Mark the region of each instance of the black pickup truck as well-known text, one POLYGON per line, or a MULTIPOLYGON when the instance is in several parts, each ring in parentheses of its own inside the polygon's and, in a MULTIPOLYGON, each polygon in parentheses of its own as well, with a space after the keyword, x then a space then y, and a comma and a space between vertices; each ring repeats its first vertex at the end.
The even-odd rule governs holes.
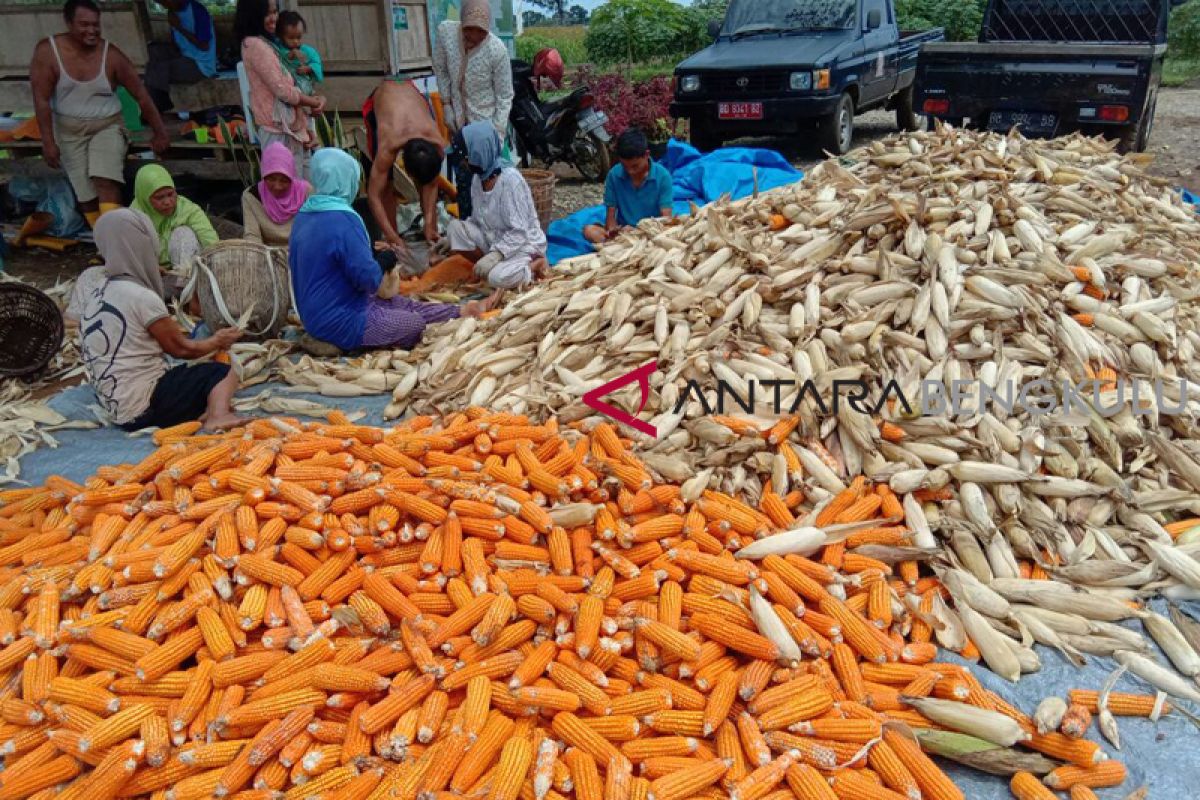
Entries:
POLYGON ((1124 150, 1144 151, 1150 135, 1166 49, 1166 34, 1170 9, 1184 0, 989 0, 978 43, 942 43, 926 45, 919 55, 916 83, 917 109, 930 117, 977 128, 1006 131, 1016 126, 1027 136, 1054 136, 1076 131, 1118 139, 1124 150))
POLYGON ((912 87, 919 47, 945 39, 941 28, 920 32, 900 31, 893 0, 731 0, 723 24, 714 22, 710 30, 715 43, 681 63, 675 70, 675 100, 670 107, 673 117, 690 119, 691 142, 701 150, 710 150, 735 137, 797 133, 817 122, 822 148, 841 155, 851 147, 854 114, 885 106, 896 110, 899 127, 912 130, 919 124, 913 108, 912 87))

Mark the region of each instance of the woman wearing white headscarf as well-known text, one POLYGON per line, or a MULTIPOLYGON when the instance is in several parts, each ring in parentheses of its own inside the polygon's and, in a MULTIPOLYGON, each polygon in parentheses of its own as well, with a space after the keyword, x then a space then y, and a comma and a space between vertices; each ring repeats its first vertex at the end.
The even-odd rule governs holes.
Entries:
POLYGON ((492 19, 488 0, 462 0, 460 22, 448 20, 438 26, 433 58, 433 65, 443 103, 445 121, 454 145, 450 158, 458 179, 460 215, 464 219, 471 215, 472 197, 466 190, 471 176, 460 166, 464 160, 463 145, 457 134, 469 124, 484 121, 491 123, 502 140, 507 134, 509 117, 514 97, 511 65, 507 49, 501 40, 490 32, 492 19))
POLYGON ((451 250, 475 262, 474 275, 495 288, 512 289, 527 285, 540 276, 548 266, 545 257, 547 243, 528 184, 518 170, 501 166, 501 142, 494 128, 484 121, 466 126, 461 133, 466 143, 468 166, 473 174, 472 193, 475 208, 470 220, 451 220, 447 230, 451 250))
POLYGON ((230 327, 202 340, 189 340, 165 306, 163 281, 158 262, 159 244, 153 224, 143 213, 120 208, 103 215, 95 226, 94 239, 104 262, 105 280, 80 299, 81 348, 86 374, 103 408, 125 430, 170 426, 199 419, 211 430, 227 429, 240 423, 230 405, 238 384, 237 376, 228 365, 213 362, 168 368, 165 355, 181 359, 196 359, 227 348, 239 339, 242 331, 230 327))

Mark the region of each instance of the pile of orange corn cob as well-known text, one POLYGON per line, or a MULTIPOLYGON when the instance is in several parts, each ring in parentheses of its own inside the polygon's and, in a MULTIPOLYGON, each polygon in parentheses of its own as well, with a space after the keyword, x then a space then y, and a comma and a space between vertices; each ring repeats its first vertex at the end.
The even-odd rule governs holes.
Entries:
POLYGON ((860 479, 817 512, 814 525, 879 520, 809 558, 793 554, 741 561, 733 551, 808 514, 803 495, 765 493, 757 509, 722 494, 657 483, 610 425, 571 428, 473 409, 441 419, 416 417, 391 430, 352 425, 336 412, 326 424, 266 419, 221 436, 193 436, 194 425, 157 432, 158 450, 138 464, 103 468, 83 485, 55 477, 43 487, 0 492, 0 800, 151 797, 165 800, 303 798, 686 800, 693 798, 869 800, 946 800, 964 796, 909 734, 935 725, 900 700, 902 695, 958 700, 1015 718, 1031 737, 1023 745, 1065 763, 1045 781, 1059 789, 1120 783, 1125 770, 1089 741, 1036 733, 1032 719, 980 685, 968 669, 936 662, 929 624, 901 600, 917 594, 927 610, 940 588, 909 563, 893 567, 855 552, 863 544, 903 544, 907 532, 895 524, 901 499, 860 479), (805 657, 788 664, 747 608, 751 591, 764 596, 805 657))

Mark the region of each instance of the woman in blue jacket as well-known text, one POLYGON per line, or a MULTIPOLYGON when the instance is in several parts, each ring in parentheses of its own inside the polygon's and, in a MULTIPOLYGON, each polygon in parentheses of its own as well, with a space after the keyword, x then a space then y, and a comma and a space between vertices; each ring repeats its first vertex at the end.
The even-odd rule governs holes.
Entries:
POLYGON ((413 349, 419 343, 427 325, 467 316, 478 316, 489 308, 496 298, 461 305, 416 302, 398 295, 400 276, 394 268, 385 273, 375 255, 363 221, 351 204, 358 194, 362 170, 356 158, 337 148, 320 148, 310 162, 313 192, 295 217, 289 247, 289 264, 297 308, 306 331, 313 337, 346 350, 377 348, 413 349))

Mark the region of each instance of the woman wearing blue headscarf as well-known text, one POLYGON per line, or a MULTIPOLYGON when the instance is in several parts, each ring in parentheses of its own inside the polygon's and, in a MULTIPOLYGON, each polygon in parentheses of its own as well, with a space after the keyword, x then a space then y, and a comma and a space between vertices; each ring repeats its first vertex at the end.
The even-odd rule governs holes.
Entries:
POLYGON ((472 174, 472 215, 468 220, 452 220, 447 229, 451 250, 475 261, 475 275, 495 288, 514 289, 530 283, 548 268, 545 256, 547 241, 539 221, 530 189, 518 169, 501 167, 502 144, 494 126, 483 120, 464 127, 461 132, 468 151, 467 161, 472 174))
POLYGON ((495 299, 463 305, 422 303, 398 296, 399 276, 395 269, 384 270, 376 258, 363 221, 351 204, 358 194, 361 181, 361 168, 356 158, 337 148, 322 148, 311 160, 312 194, 295 217, 289 244, 289 266, 298 313, 308 335, 344 350, 384 347, 411 349, 418 344, 427 325, 466 316, 479 316, 495 299))

